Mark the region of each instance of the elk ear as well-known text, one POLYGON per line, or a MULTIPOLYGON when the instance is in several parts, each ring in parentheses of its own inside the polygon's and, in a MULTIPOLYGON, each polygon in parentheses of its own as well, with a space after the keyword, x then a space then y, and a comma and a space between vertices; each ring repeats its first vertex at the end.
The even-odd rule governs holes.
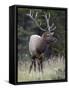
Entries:
POLYGON ((54 34, 54 32, 49 33, 53 36, 54 34))
POLYGON ((53 37, 54 33, 55 32, 50 32, 52 33, 47 33, 47 37, 48 36, 52 35, 53 37))

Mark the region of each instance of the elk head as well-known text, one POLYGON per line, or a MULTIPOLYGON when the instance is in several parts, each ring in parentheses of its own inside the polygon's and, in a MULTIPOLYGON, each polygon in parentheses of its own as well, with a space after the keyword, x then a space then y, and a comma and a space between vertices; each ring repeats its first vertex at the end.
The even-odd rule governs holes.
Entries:
POLYGON ((56 42, 58 40, 53 36, 54 34, 54 30, 56 29, 56 25, 55 27, 53 22, 52 24, 51 27, 49 23, 50 19, 50 12, 49 15, 45 14, 45 17, 44 15, 47 25, 47 31, 42 34, 43 39, 44 39, 48 42, 54 42, 52 41, 56 42))

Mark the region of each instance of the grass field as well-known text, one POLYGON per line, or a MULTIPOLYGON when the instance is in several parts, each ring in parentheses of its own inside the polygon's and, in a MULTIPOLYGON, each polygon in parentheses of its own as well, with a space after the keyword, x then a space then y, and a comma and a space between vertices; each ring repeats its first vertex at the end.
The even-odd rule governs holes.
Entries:
POLYGON ((54 57, 51 59, 49 59, 49 63, 46 59, 43 63, 43 73, 38 71, 37 69, 35 73, 33 69, 32 69, 31 73, 29 73, 29 69, 31 62, 31 60, 27 60, 23 62, 24 61, 19 61, 18 64, 18 82, 34 81, 43 80, 53 80, 64 79, 65 77, 65 60, 63 56, 62 57, 58 56, 59 57, 54 57))

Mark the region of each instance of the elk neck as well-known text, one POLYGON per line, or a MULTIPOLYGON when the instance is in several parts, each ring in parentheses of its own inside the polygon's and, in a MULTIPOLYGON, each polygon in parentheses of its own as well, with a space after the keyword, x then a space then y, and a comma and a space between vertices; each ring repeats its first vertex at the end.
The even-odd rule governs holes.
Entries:
POLYGON ((47 32, 44 32, 41 37, 42 37, 42 38, 46 43, 47 39, 47 32))

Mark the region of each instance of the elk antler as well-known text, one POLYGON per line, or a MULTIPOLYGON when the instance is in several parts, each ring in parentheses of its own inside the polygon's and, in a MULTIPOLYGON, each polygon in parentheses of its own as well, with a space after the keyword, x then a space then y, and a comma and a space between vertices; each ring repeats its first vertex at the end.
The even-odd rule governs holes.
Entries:
POLYGON ((49 15, 45 14, 45 18, 47 23, 47 27, 50 34, 51 31, 54 31, 56 29, 56 25, 55 27, 53 22, 51 26, 50 26, 49 22, 50 18, 50 12, 49 15))
MULTIPOLYGON (((45 32, 48 31, 46 30, 41 27, 40 28, 41 25, 41 21, 40 24, 38 23, 36 19, 38 16, 38 11, 36 11, 35 16, 36 17, 32 17, 34 16, 31 9, 30 10, 29 14, 25 14, 27 15, 31 18, 40 29, 41 30, 45 32)), ((53 22, 51 26, 50 26, 49 22, 50 18, 50 12, 47 16, 47 14, 44 15, 47 25, 47 28, 50 34, 51 31, 54 31, 56 29, 56 25, 55 27, 53 22)))
POLYGON ((38 12, 36 10, 35 17, 33 17, 32 10, 30 8, 30 13, 29 14, 25 14, 30 17, 40 29, 41 30, 45 32, 47 31, 41 27, 40 28, 41 23, 39 24, 36 20, 36 19, 38 16, 38 12))

